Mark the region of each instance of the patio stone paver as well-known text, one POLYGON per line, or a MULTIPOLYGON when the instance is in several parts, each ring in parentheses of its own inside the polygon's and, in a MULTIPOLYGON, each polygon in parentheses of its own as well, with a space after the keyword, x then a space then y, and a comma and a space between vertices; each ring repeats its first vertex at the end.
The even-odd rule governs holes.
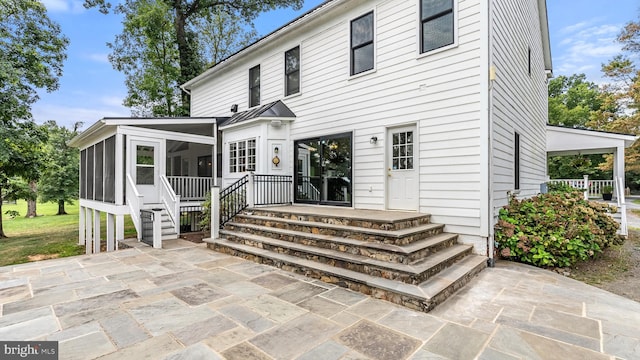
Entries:
POLYGON ((68 340, 59 342, 59 353, 63 355, 64 359, 71 360, 83 360, 89 358, 96 358, 111 353, 116 350, 116 347, 112 344, 107 336, 102 331, 96 331, 68 340))
POLYGON ((367 320, 363 320, 352 327, 345 330, 338 335, 338 340, 345 345, 358 351, 374 359, 387 360, 404 359, 413 353, 422 343, 418 340, 386 329, 367 320))
POLYGON ((640 359, 640 304, 550 272, 519 264, 499 262, 496 267, 486 269, 452 297, 428 314, 417 312, 319 281, 211 251, 200 245, 179 240, 166 242, 167 249, 154 249, 133 241, 133 248, 111 253, 49 260, 0 268, 0 340, 47 340, 60 341, 60 359, 301 359, 414 359, 586 359, 640 359))
POLYGON ((313 314, 306 314, 257 336, 248 341, 269 355, 277 359, 291 359, 313 348, 318 345, 338 331, 340 327, 330 321, 313 314))

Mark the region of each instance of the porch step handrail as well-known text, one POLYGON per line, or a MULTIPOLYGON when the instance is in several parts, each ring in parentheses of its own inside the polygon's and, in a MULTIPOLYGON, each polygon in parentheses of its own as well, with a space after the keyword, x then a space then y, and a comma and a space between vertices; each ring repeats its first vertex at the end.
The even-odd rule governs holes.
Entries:
POLYGON ((160 178, 161 185, 160 188, 160 192, 161 200, 164 205, 168 215, 171 221, 174 226, 174 230, 176 234, 180 234, 179 218, 180 212, 180 205, 181 197, 175 193, 170 183, 165 175, 161 175, 160 178))
POLYGON ((127 183, 126 190, 126 201, 129 207, 130 211, 132 220, 137 233, 138 240, 141 240, 142 236, 142 228, 140 211, 142 206, 144 203, 144 197, 139 193, 133 180, 130 174, 126 174, 127 183))
POLYGON ((247 174, 232 184, 220 191, 219 202, 220 202, 219 217, 220 221, 219 226, 221 228, 236 215, 238 214, 249 206, 248 199, 248 191, 249 175, 247 174))
POLYGON ((626 205, 625 192, 623 184, 623 177, 616 177, 615 180, 616 184, 615 189, 616 187, 617 204, 620 214, 620 235, 627 236, 628 234, 628 227, 626 213, 626 205))

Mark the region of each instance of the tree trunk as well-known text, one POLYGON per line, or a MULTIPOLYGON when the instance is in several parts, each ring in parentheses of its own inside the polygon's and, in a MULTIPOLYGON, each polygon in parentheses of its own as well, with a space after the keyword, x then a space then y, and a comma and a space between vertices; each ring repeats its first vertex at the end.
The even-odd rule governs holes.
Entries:
POLYGON ((37 196, 36 198, 37 186, 36 181, 30 181, 29 183, 29 187, 31 194, 30 199, 27 199, 27 205, 28 205, 26 217, 28 218, 32 218, 37 216, 36 210, 36 202, 37 196))
POLYGON ((64 203, 65 203, 64 200, 58 200, 58 210, 57 215, 65 215, 67 214, 65 210, 64 203))

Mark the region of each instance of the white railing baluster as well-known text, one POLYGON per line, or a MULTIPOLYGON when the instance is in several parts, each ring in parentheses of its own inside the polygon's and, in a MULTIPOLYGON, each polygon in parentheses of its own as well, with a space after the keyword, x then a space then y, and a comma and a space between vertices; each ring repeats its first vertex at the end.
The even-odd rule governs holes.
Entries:
POLYGON ((178 176, 166 176, 167 180, 176 194, 180 195, 182 200, 204 200, 206 193, 213 185, 213 178, 209 177, 200 177, 178 176))

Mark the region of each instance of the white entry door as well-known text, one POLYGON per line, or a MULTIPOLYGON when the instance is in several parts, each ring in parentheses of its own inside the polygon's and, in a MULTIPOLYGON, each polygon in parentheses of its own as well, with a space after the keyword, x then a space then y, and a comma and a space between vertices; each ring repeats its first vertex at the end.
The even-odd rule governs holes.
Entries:
POLYGON ((160 144, 155 142, 143 141, 137 141, 133 140, 131 143, 131 175, 134 182, 139 193, 144 196, 144 201, 146 204, 155 203, 159 203, 159 189, 160 183, 159 174, 160 144))
POLYGON ((387 188, 388 208, 399 210, 418 210, 418 176, 416 127, 414 126, 409 126, 405 127, 388 129, 387 136, 387 188))

